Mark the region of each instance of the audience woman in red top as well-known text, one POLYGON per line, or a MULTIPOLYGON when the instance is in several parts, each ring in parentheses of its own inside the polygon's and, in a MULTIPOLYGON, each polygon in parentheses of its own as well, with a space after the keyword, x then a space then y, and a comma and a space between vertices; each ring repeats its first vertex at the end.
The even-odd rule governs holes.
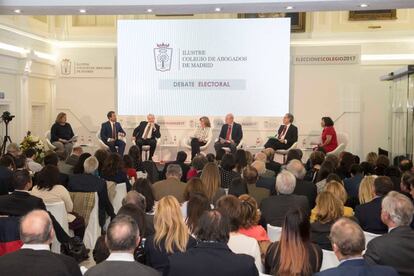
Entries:
POLYGON ((329 117, 322 117, 321 121, 321 125, 323 129, 321 139, 322 137, 322 142, 319 146, 319 148, 322 148, 325 153, 327 153, 333 151, 338 145, 336 132, 334 128, 334 124, 333 120, 329 117))

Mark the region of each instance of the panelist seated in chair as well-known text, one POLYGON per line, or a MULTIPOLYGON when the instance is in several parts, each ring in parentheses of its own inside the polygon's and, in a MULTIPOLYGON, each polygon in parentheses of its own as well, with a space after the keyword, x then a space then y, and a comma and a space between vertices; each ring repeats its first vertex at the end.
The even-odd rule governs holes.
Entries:
POLYGON ((101 128, 100 135, 101 139, 109 148, 111 152, 118 152, 122 157, 125 149, 125 142, 118 138, 127 136, 121 125, 117 120, 116 115, 114 111, 110 111, 107 115, 108 121, 104 123, 102 123, 101 128), (115 148, 118 147, 118 149, 115 148))
POLYGON ((211 130, 211 126, 209 118, 205 116, 204 116, 199 119, 200 123, 199 127, 198 127, 190 138, 191 138, 191 160, 193 160, 196 155, 200 153, 200 147, 204 146, 207 144, 210 130, 211 130))
POLYGON ((264 146, 266 148, 273 148, 274 150, 289 149, 298 139, 298 131, 297 127, 292 124, 294 120, 294 116, 290 113, 287 113, 283 118, 283 123, 279 128, 277 134, 269 139, 264 146))
POLYGON ((230 148, 230 149, 233 154, 236 152, 237 147, 242 139, 243 135, 242 126, 234 121, 234 117, 231 113, 226 115, 225 119, 225 123, 222 127, 220 133, 218 141, 216 142, 214 146, 217 153, 221 148, 225 147, 230 148))
POLYGON ((56 148, 57 153, 66 157, 70 155, 72 151, 73 146, 73 142, 76 142, 76 136, 75 136, 71 126, 67 121, 66 113, 60 112, 57 116, 55 122, 51 127, 50 138, 51 142, 56 148))
POLYGON ((133 134, 133 140, 141 151, 143 145, 149 145, 150 149, 149 160, 152 160, 152 158, 156 148, 157 141, 156 139, 161 137, 160 129, 159 125, 155 123, 155 116, 152 114, 147 114, 147 121, 143 121, 134 129, 133 134))

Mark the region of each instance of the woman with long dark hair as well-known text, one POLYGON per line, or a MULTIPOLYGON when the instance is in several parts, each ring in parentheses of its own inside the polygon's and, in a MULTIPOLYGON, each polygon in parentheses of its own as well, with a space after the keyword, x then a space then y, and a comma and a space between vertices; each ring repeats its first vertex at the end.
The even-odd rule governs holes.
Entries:
POLYGON ((76 164, 73 169, 73 173, 76 174, 80 174, 84 173, 84 164, 85 160, 91 156, 91 154, 89 153, 82 153, 79 157, 79 158, 76 164))
POLYGON ((123 161, 121 157, 118 153, 111 153, 107 158, 104 163, 102 170, 102 177, 106 180, 115 182, 116 184, 125 183, 126 183, 126 188, 128 192, 131 188, 131 185, 127 176, 127 175, 124 170, 124 165, 123 161))
POLYGON ((273 275, 312 275, 320 270, 322 262, 322 251, 318 245, 311 243, 310 238, 310 226, 309 217, 303 214, 300 209, 291 209, 286 215, 283 225, 280 239, 281 240, 270 245, 265 256, 265 273, 273 275))

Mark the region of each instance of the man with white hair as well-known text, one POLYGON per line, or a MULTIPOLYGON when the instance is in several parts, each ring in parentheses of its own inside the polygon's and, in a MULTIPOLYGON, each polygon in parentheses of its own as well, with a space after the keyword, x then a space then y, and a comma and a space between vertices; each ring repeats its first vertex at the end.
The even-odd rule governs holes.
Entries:
POLYGON ((317 188, 315 184, 309 181, 304 181, 304 176, 306 175, 306 171, 302 162, 296 159, 295 159, 293 160, 292 160, 287 164, 286 169, 292 173, 295 176, 296 180, 296 184, 295 189, 293 193, 297 195, 302 195, 307 197, 310 209, 314 208, 317 195, 317 188))
POLYGON ((309 215, 310 211, 308 201, 306 197, 301 195, 295 195, 293 194, 296 184, 296 177, 290 172, 285 170, 278 174, 276 181, 276 190, 278 194, 267 198, 262 201, 260 208, 265 225, 266 224, 270 224, 274 226, 282 226, 285 216, 288 211, 293 208, 299 208, 305 215, 309 215))
POLYGON ((155 123, 155 116, 152 114, 147 114, 147 121, 141 121, 139 125, 135 128, 133 132, 132 139, 136 144, 141 151, 143 145, 150 145, 150 150, 149 159, 152 160, 153 155, 155 151, 157 143, 156 139, 161 137, 160 129, 159 125, 155 123))
POLYGON ((237 147, 241 141, 243 137, 243 135, 242 126, 234 121, 234 115, 230 113, 226 115, 225 119, 225 123, 222 127, 219 135, 219 139, 215 144, 214 146, 217 153, 221 148, 230 148, 231 152, 234 154, 236 151, 237 147))
POLYGON ((97 192, 98 196, 99 212, 99 223, 102 228, 106 221, 105 213, 112 218, 115 217, 114 209, 109 199, 108 194, 106 181, 100 178, 95 174, 98 168, 99 164, 98 160, 94 156, 90 156, 85 160, 84 165, 84 174, 74 174, 69 177, 68 188, 69 192, 97 192))
POLYGON ((82 275, 79 267, 74 259, 66 255, 53 253, 50 250, 50 245, 55 235, 53 228, 52 222, 47 212, 43 210, 35 210, 28 213, 21 218, 20 227, 20 238, 23 244, 20 250, 10 253, 0 257, 0 267, 1 275, 22 275, 41 276, 45 275, 50 276, 78 276, 82 275))
POLYGON ((388 193, 382 201, 381 219, 388 228, 388 233, 371 240, 368 244, 364 257, 367 262, 371 264, 376 264, 392 266, 398 271, 399 275, 414 275, 414 230, 409 226, 413 218, 414 212, 414 207, 412 201, 406 196, 397 192, 393 191, 388 193))
POLYGON ((186 187, 186 183, 181 182, 182 170, 179 164, 170 164, 167 168, 166 175, 166 179, 157 182, 152 185, 153 194, 156 201, 160 200, 163 196, 171 195, 175 197, 180 203, 184 202, 184 191, 186 187))

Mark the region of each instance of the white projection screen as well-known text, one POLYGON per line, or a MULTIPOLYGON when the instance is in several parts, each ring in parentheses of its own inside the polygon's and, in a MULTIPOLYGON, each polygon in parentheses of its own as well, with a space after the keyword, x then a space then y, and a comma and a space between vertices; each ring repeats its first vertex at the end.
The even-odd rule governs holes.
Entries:
POLYGON ((119 115, 144 115, 150 113, 165 116, 198 116, 202 115, 219 116, 231 112, 238 116, 283 116, 289 109, 290 23, 290 19, 226 19, 204 20, 118 20, 118 42, 117 107, 119 115))

